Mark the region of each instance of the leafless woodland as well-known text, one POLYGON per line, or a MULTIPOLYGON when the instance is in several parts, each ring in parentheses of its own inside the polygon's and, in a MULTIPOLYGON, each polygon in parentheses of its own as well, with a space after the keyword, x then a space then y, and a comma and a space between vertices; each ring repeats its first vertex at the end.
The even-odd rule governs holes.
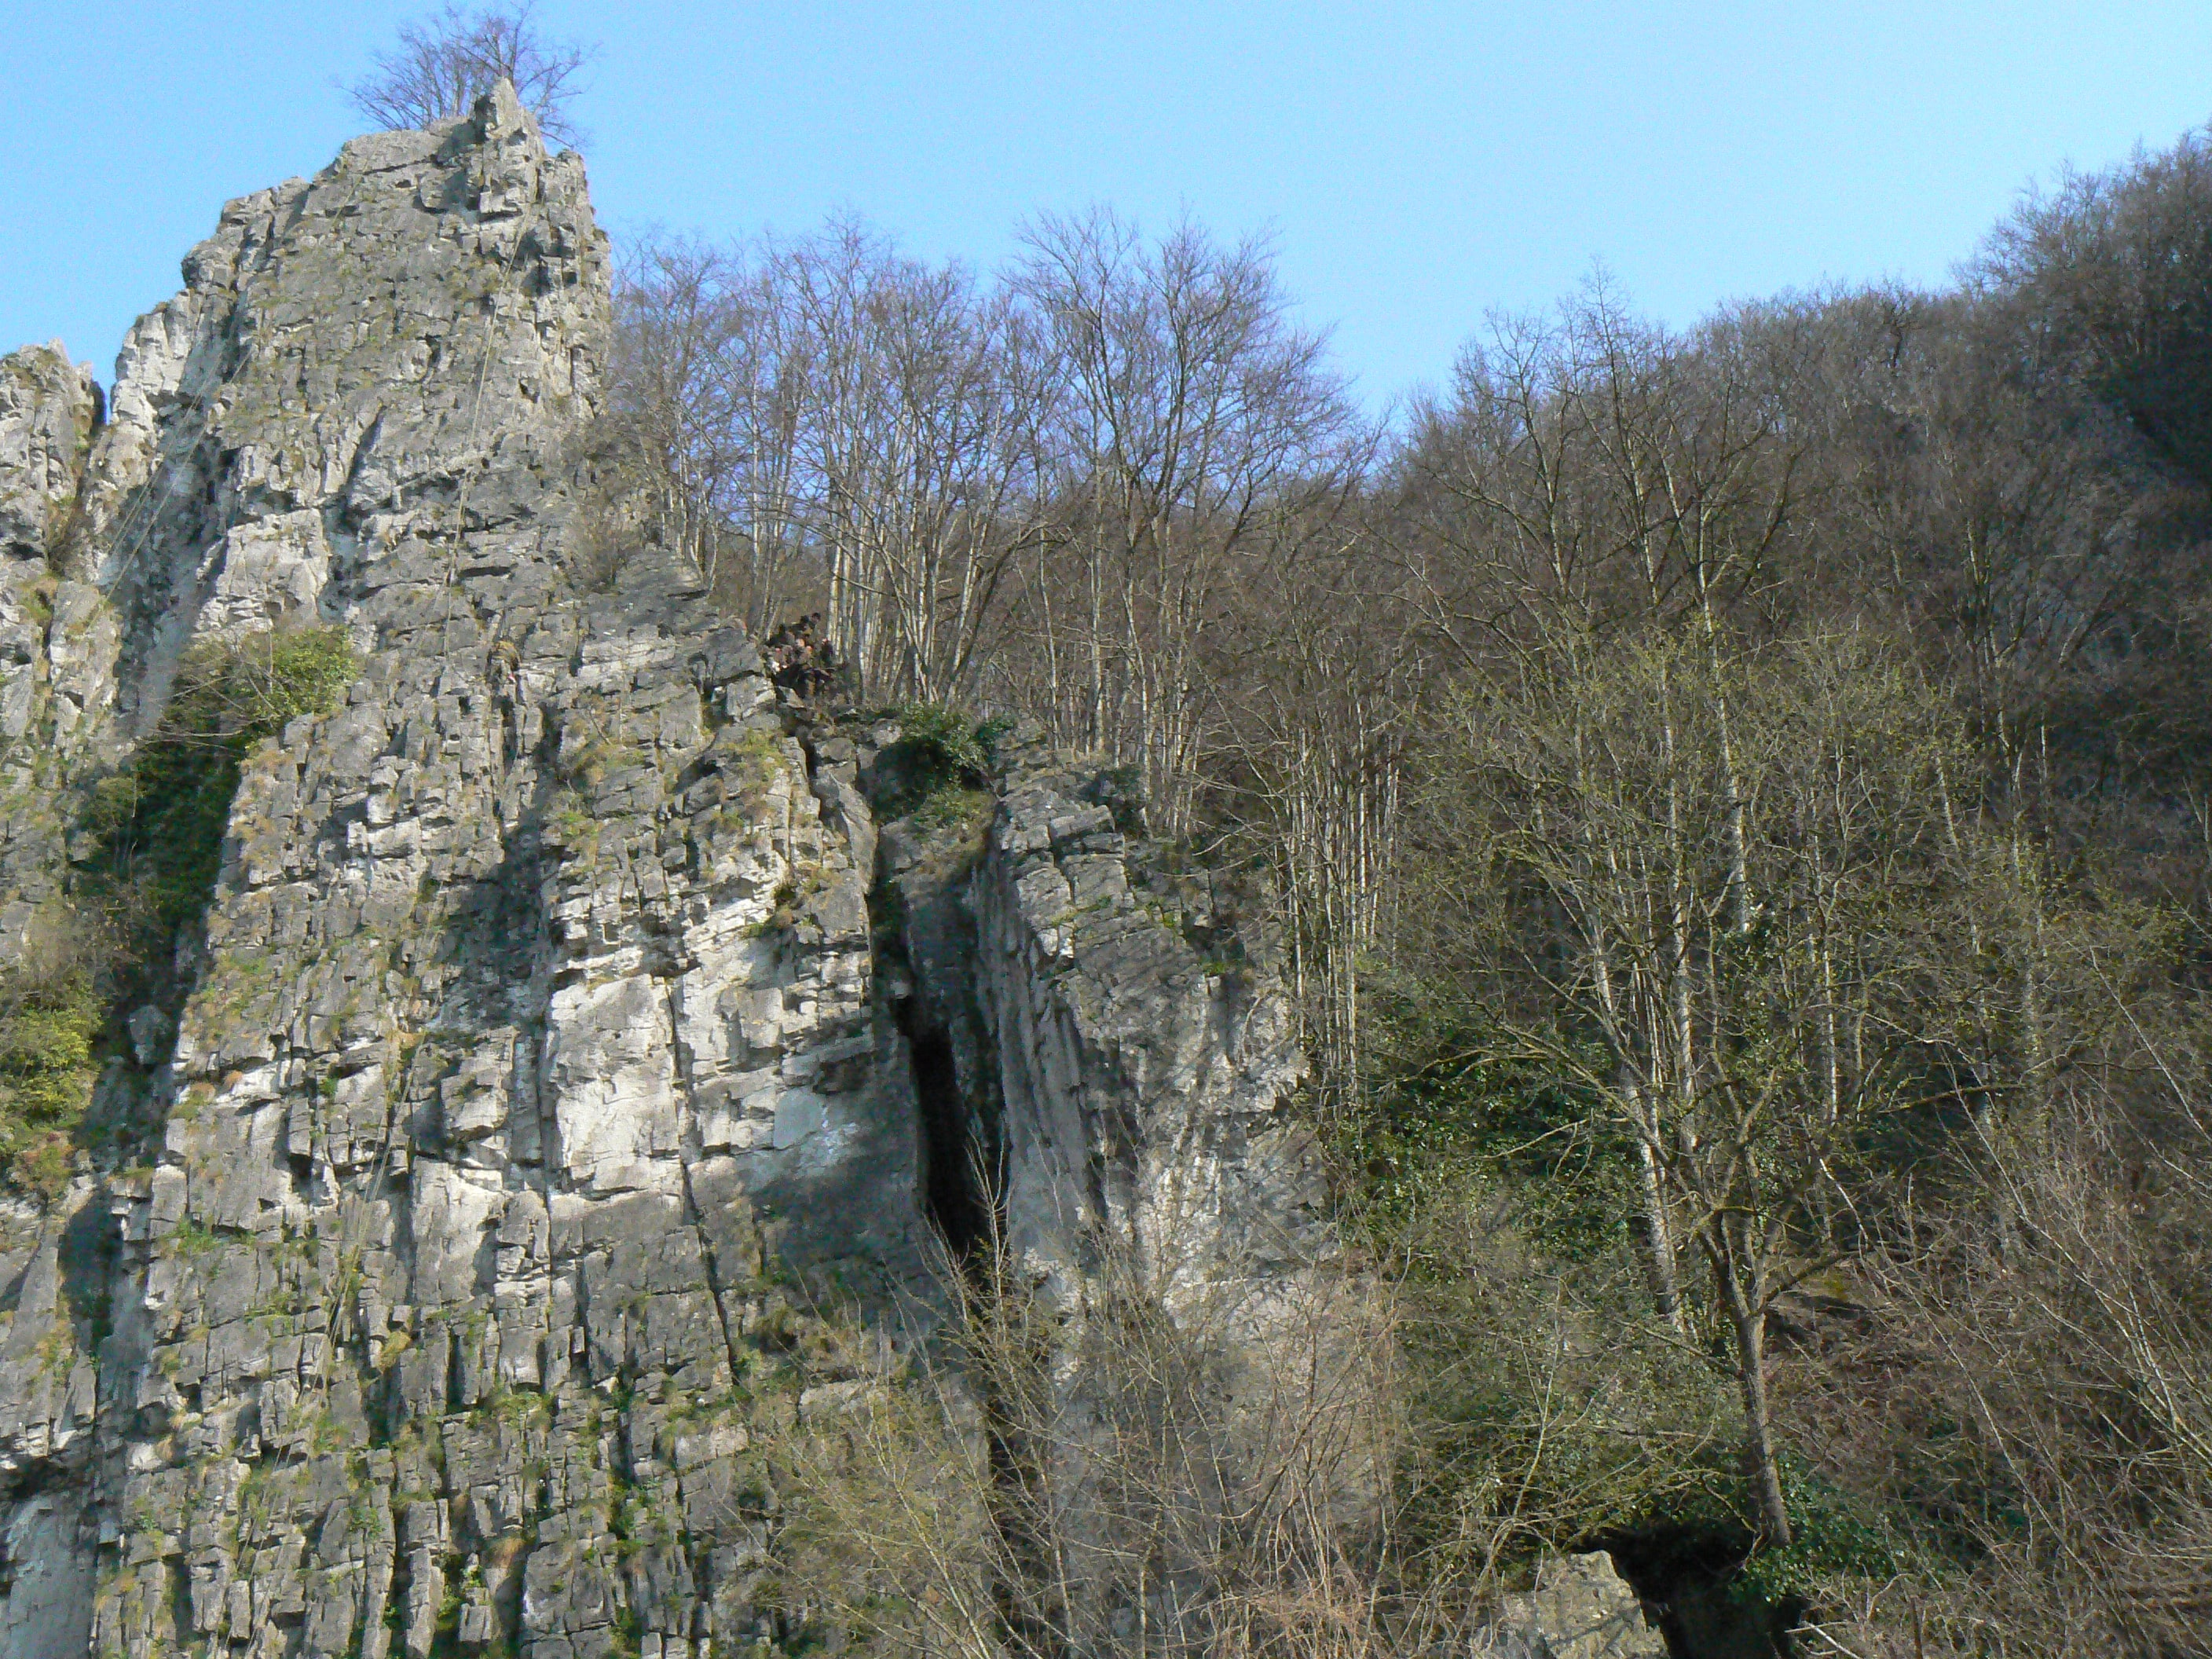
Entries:
POLYGON ((1358 398, 1279 282, 1268 243, 1090 213, 1033 219, 1004 270, 916 260, 860 222, 726 246, 663 239, 629 252, 605 471, 633 531, 684 550, 753 629, 817 611, 850 670, 846 701, 1029 719, 1140 775, 1158 834, 1246 863, 1272 883, 1352 1229, 1393 1301, 1410 1378, 1395 1453, 1423 1471, 1395 1571, 1507 1576, 1536 1548, 1604 1540, 1805 1621, 1801 1651, 2171 1655, 2212 1651, 2212 1391, 2206 917, 2211 902, 2212 141, 2196 137, 2023 203, 1954 289, 1790 294, 1670 332, 1597 281, 1542 315, 1487 319, 1437 391, 1380 412, 1358 398))

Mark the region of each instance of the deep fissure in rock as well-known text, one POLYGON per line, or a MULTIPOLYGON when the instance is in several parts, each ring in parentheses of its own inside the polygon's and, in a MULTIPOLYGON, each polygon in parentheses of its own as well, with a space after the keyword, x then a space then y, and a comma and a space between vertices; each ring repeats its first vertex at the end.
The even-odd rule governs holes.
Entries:
POLYGON ((990 1206, 981 1167, 986 1151, 973 1132, 958 1079, 951 1039, 943 1030, 909 1031, 909 1047, 919 1121, 923 1196, 926 1210, 956 1256, 963 1257, 990 1235, 990 1206))

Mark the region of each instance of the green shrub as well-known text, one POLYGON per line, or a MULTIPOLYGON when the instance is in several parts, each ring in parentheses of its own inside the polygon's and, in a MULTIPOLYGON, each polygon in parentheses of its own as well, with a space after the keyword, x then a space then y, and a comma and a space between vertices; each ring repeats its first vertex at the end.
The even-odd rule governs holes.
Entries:
POLYGON ((934 773, 938 782, 955 781, 963 775, 981 775, 989 763, 980 726, 947 706, 909 702, 896 710, 902 745, 921 765, 934 773))
POLYGON ((33 1121, 51 1122, 80 1103, 78 1081, 90 1064, 91 1039, 98 1026, 98 1009, 76 997, 74 988, 58 1006, 26 1006, 0 1025, 0 1078, 4 1078, 10 1106, 33 1121))
POLYGON ((980 825, 995 806, 995 798, 989 791, 968 788, 955 781, 935 789, 913 811, 914 827, 926 834, 956 826, 970 830, 980 825))
POLYGON ((940 705, 908 702, 890 711, 900 729, 900 738, 878 759, 877 811, 886 819, 905 816, 942 793, 981 790, 986 786, 992 761, 988 744, 995 740, 1002 728, 993 722, 980 726, 954 709, 940 705))
POLYGON ((94 1049, 104 1013, 89 971, 73 964, 58 969, 28 962, 0 980, 0 1157, 15 1187, 52 1199, 66 1188, 72 1166, 70 1136, 84 1119, 98 1072, 94 1049))
POLYGON ((1778 1458, 1789 1503, 1794 1536, 1789 1548, 1753 1553, 1729 1587, 1733 1599, 1778 1607, 1796 1601, 1816 1606, 1841 1601, 1851 1589, 1888 1582, 1912 1562, 1912 1553, 1898 1537, 1888 1517, 1852 1498, 1785 1449, 1778 1458))
POLYGON ((75 1169, 74 1151, 68 1137, 58 1132, 49 1132, 34 1137, 12 1157, 9 1176, 17 1187, 51 1203, 59 1199, 67 1189, 75 1169))
POLYGON ((1625 1127, 1556 1066, 1515 1055, 1486 1012, 1379 976, 1372 996, 1370 1069, 1361 1105, 1343 1124, 1340 1152, 1360 1178, 1363 1205, 1389 1218, 1410 1212, 1470 1178, 1494 1184, 1509 1195, 1517 1226, 1545 1255, 1566 1262, 1585 1261, 1622 1243, 1633 1203, 1633 1143, 1625 1127))

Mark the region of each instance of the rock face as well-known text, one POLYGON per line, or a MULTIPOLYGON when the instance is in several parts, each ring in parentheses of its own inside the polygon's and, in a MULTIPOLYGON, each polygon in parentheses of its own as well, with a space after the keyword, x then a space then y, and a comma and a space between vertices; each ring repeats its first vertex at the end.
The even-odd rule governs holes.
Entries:
MULTIPOLYGON (((171 1053, 141 1068, 119 1059, 106 1087, 143 1090, 165 1127, 145 1166, 118 1168, 56 1216, 18 1218, 4 1455, 15 1476, 0 1653, 424 1654, 456 1639, 565 1656, 773 1635, 755 1592, 763 1492, 739 1455, 782 1396, 757 1382, 792 1336, 778 1274, 845 1257, 863 1287, 905 1284, 919 1266, 911 1115, 872 994, 866 887, 847 822, 824 817, 748 640, 716 623, 682 572, 640 555, 609 592, 578 592, 567 571, 579 430, 592 410, 608 306, 605 257, 574 156, 552 159, 503 88, 465 123, 356 141, 323 175, 236 203, 185 264, 186 291, 134 328, 81 491, 68 470, 90 435, 73 372, 49 368, 9 448, 10 501, 75 502, 61 566, 82 578, 82 694, 61 695, 64 607, 47 624, 46 727, 90 755, 119 753, 150 724, 193 646, 304 620, 346 629, 365 667, 337 713, 300 720, 249 758, 171 1053)), ((40 879, 11 878, 10 901, 36 906, 61 878, 48 840, 40 879)))
POLYGON ((1620 1576, 1609 1554, 1598 1551, 1545 1559, 1534 1590, 1507 1597, 1490 1639, 1489 1651, 1501 1659, 1666 1659, 1669 1650, 1663 1638, 1647 1623, 1635 1593, 1620 1576))
POLYGON ((1264 1279, 1311 1261, 1323 1242, 1310 1140, 1287 1111, 1305 1071, 1255 906, 1240 919, 1228 884, 1176 878, 1146 862, 1146 846, 1116 823, 1114 772, 1060 757, 1034 740, 1010 744, 988 814, 930 843, 895 825, 888 838, 886 872, 901 894, 905 956, 916 970, 909 1024, 921 1047, 942 1036, 960 1097, 951 1116, 978 1127, 994 1171, 1005 1243, 1031 1278, 1043 1283, 1079 1277, 1098 1249, 1121 1249, 1165 1294, 1233 1275, 1264 1279))
POLYGON ((1312 1237, 1309 1168, 1282 1109, 1302 1067, 1265 972, 1209 960, 1163 907, 1085 773, 1032 752, 977 807, 974 858, 884 847, 908 893, 905 939, 879 972, 870 904, 878 849, 854 745, 803 730, 691 574, 653 550, 586 557, 586 432, 609 319, 607 258, 575 156, 552 156, 504 86, 461 122, 355 140, 325 173, 234 203, 184 265, 185 289, 131 330, 111 401, 51 347, 0 369, 0 926, 15 937, 73 897, 83 793, 153 730, 191 654, 305 624, 344 630, 361 671, 333 713, 301 716, 244 759, 212 899, 177 962, 170 1006, 117 1009, 99 1111, 118 1130, 52 1206, 0 1200, 0 1659, 50 1656, 721 1655, 782 1642, 797 1626, 775 1590, 776 1437, 864 1389, 929 1326, 932 1238, 976 1224, 954 1213, 971 1149, 1002 1159, 1008 1235, 1044 1275, 1074 1275, 1101 1225, 1195 1275, 1268 1273, 1312 1237))
POLYGON ((0 361, 0 953, 19 949, 36 908, 54 897, 62 860, 63 819, 51 797, 72 736, 82 727, 82 706, 100 683, 112 645, 96 623, 101 609, 96 590, 58 577, 52 560, 72 526, 86 460, 100 419, 101 399, 88 369, 71 366, 58 343, 23 349, 0 361))
POLYGON ((88 368, 71 367, 59 341, 23 349, 0 361, 0 547, 15 563, 40 558, 58 545, 73 512, 87 453, 100 417, 100 395, 88 368))

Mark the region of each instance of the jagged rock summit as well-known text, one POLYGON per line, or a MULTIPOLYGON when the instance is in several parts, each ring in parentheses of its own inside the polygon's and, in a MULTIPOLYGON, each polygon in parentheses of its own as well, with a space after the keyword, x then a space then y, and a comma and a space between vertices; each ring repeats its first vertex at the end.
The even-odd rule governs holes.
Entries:
POLYGON ((987 1142, 1008 1182, 1000 1201, 1040 1276, 1081 1273, 1084 1229, 1113 1228, 1187 1277, 1286 1272, 1314 1236, 1309 1163, 1283 1107, 1303 1068, 1265 969, 1211 969, 1133 873, 1133 849, 1062 757, 1012 763, 966 853, 884 837, 915 897, 902 930, 872 916, 879 844, 851 740, 798 720, 691 573, 650 548, 607 562, 580 556, 610 283, 578 157, 547 155, 532 119, 502 84, 461 121, 354 140, 323 173, 234 202, 184 264, 185 289, 131 329, 109 401, 52 346, 0 364, 0 929, 12 954, 87 902, 87 818, 210 659, 312 629, 350 665, 343 692, 242 749, 211 892, 142 1006, 111 1009, 88 1146, 58 1197, 0 1200, 0 1659, 70 1655, 696 1656, 776 1649, 796 1628, 775 1579, 780 1435, 880 1384, 932 1319, 931 1261, 950 1219, 931 1179, 987 1142))

